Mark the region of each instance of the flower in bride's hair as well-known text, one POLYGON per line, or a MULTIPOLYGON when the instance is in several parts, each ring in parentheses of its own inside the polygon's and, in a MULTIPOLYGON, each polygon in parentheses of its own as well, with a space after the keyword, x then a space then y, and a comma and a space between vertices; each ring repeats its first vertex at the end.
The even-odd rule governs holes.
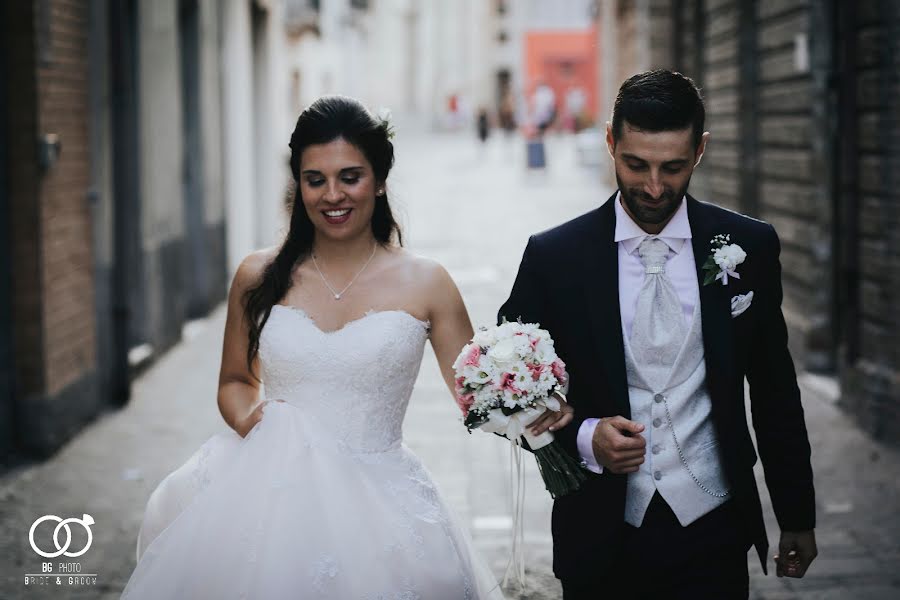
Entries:
POLYGON ((384 129, 388 139, 393 139, 395 133, 392 121, 392 114, 391 110, 385 107, 381 107, 376 112, 376 116, 381 125, 384 129))
POLYGON ((376 113, 379 120, 383 122, 388 122, 391 120, 392 114, 391 110, 385 107, 380 107, 376 113))

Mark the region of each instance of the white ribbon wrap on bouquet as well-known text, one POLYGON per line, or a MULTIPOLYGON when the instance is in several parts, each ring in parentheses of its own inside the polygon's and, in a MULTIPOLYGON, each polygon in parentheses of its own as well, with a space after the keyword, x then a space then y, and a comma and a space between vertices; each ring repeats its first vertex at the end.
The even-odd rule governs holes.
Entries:
POLYGON ((501 409, 493 409, 488 412, 488 421, 480 426, 482 430, 503 435, 516 443, 519 437, 524 437, 533 451, 550 444, 555 438, 550 432, 545 432, 537 436, 532 435, 528 429, 529 425, 535 421, 548 410, 558 412, 561 407, 556 397, 551 396, 536 402, 534 407, 526 408, 510 415, 505 415, 501 409))
POLYGON ((511 576, 515 577, 521 589, 525 590, 524 535, 524 464, 521 457, 520 438, 524 438, 533 451, 544 447, 554 440, 553 434, 548 431, 536 436, 530 433, 528 427, 549 410, 557 412, 562 408, 557 398, 552 395, 536 402, 534 407, 526 408, 506 416, 501 409, 493 409, 488 412, 488 421, 480 426, 482 430, 507 436, 511 443, 511 468, 512 486, 514 490, 512 505, 513 520, 512 529, 512 545, 511 554, 503 580, 502 585, 506 587, 511 576))

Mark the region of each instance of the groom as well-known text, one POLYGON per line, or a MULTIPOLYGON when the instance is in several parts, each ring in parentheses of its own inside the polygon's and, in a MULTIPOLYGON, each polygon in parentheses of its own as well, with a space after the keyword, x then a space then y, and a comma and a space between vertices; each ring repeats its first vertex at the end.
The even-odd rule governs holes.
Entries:
POLYGON ((553 508, 554 572, 561 581, 565 600, 608 598, 748 598, 747 551, 754 544, 765 571, 768 545, 753 467, 757 458, 745 415, 744 377, 749 381, 753 426, 781 536, 775 562, 778 576, 802 577, 816 555, 814 494, 808 438, 783 315, 779 240, 771 225, 691 198, 686 192, 693 171, 700 162, 710 133, 704 131, 704 103, 693 81, 677 72, 660 70, 634 75, 620 87, 606 141, 615 165, 618 192, 599 208, 529 239, 511 295, 500 311, 501 317, 539 323, 551 332, 571 376, 568 401, 576 410, 574 422, 556 433, 564 445, 591 472, 580 490, 556 500, 553 508))

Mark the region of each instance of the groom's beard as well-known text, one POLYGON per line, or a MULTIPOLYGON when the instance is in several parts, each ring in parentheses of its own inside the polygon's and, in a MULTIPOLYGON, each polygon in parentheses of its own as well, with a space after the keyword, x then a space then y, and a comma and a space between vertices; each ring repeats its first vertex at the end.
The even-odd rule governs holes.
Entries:
POLYGON ((667 186, 659 198, 654 198, 639 188, 626 188, 616 171, 616 180, 624 202, 630 213, 637 222, 655 225, 667 222, 678 209, 683 198, 684 198, 690 182, 689 176, 684 186, 677 190, 667 186), (653 205, 644 204, 640 201, 648 202, 653 205))

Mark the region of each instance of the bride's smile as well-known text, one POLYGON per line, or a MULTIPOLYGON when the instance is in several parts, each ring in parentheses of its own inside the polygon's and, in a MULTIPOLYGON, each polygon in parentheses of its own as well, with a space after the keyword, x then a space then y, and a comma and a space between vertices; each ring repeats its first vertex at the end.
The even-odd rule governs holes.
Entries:
POLYGON ((371 165, 362 152, 354 145, 340 137, 327 143, 310 145, 304 150, 300 160, 301 174, 299 185, 303 205, 318 234, 335 241, 344 241, 368 235, 372 218, 376 196, 383 188, 383 182, 376 181, 371 165))

